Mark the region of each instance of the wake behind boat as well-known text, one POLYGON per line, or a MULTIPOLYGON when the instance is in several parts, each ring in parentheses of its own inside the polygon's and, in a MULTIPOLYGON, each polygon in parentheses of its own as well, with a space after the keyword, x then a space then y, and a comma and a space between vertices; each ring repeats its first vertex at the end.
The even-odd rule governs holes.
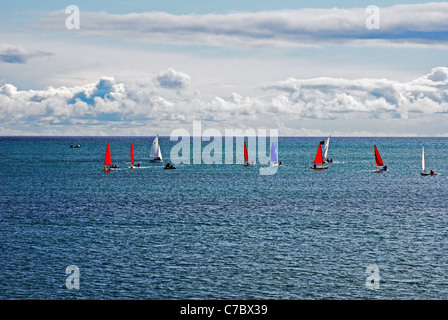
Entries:
POLYGON ((153 158, 149 160, 152 162, 163 162, 163 159, 160 146, 159 144, 159 140, 158 135, 157 135, 153 142, 150 152, 150 157, 153 158))

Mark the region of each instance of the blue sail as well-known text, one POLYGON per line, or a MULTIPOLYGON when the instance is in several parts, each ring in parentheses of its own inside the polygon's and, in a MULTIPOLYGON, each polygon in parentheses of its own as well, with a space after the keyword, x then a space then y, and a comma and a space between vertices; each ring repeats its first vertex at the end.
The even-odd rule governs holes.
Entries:
POLYGON ((277 162, 276 146, 276 145, 274 142, 271 147, 271 162, 277 162))

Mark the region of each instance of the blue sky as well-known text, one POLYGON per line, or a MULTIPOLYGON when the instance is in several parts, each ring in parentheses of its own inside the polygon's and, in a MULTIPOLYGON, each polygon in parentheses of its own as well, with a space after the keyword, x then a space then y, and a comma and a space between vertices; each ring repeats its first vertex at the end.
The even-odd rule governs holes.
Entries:
POLYGON ((399 1, 231 1, 77 1, 72 3, 80 8, 80 30, 68 30, 65 26, 65 5, 58 1, 0 1, 0 134, 30 134, 135 135, 168 134, 179 126, 189 128, 194 120, 202 120, 205 124, 220 129, 245 127, 279 129, 280 135, 447 135, 448 94, 445 76, 448 58, 448 6, 445 2, 399 1), (373 4, 379 8, 380 30, 368 30, 364 22, 369 17, 364 8, 373 4))

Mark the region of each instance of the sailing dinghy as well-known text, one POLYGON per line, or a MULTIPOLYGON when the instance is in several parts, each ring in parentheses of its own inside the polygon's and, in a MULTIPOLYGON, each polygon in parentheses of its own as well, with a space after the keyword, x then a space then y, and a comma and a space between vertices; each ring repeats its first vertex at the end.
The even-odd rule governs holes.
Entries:
POLYGON ((271 166, 279 166, 283 163, 281 162, 282 161, 278 162, 277 151, 277 144, 275 143, 273 143, 271 147, 271 166))
POLYGON ((328 169, 330 167, 326 166, 323 166, 323 161, 321 144, 319 141, 318 147, 315 158, 313 162, 314 163, 312 167, 311 165, 311 169, 318 170, 328 169), (320 166, 317 166, 317 164, 320 164, 320 166))
POLYGON ((374 149, 375 155, 376 166, 381 167, 383 167, 379 170, 375 172, 379 173, 382 172, 387 171, 387 166, 383 164, 382 158, 381 157, 376 146, 377 145, 374 145, 374 149))
POLYGON ((134 152, 133 143, 131 143, 130 157, 131 159, 132 166, 128 168, 132 169, 139 168, 140 168, 140 163, 139 163, 136 165, 134 165, 134 152))
POLYGON ((104 166, 104 171, 106 172, 110 172, 112 168, 116 167, 117 166, 112 166, 111 161, 110 143, 108 143, 105 155, 104 166), (107 166, 108 164, 109 168, 107 168, 107 166))
POLYGON ((149 161, 154 162, 163 162, 163 160, 161 150, 159 143, 159 140, 158 135, 157 135, 153 142, 150 152, 150 157, 153 158, 149 161))
POLYGON ((422 176, 437 175, 433 170, 430 170, 430 172, 426 172, 425 159, 424 147, 423 145, 422 151, 422 155, 421 159, 422 165, 422 170, 421 174, 422 176))
POLYGON ((244 156, 245 162, 244 167, 250 166, 253 164, 249 163, 248 153, 247 149, 246 142, 244 142, 244 156))

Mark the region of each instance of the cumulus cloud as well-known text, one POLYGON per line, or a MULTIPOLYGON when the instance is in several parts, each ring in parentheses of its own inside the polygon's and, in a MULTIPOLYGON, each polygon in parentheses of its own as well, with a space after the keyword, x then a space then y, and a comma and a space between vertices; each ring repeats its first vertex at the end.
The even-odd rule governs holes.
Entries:
POLYGON ((269 127, 276 126, 290 132, 294 121, 311 120, 334 120, 339 123, 361 119, 389 119, 404 121, 421 117, 437 118, 448 113, 448 67, 439 67, 431 70, 431 72, 410 82, 400 82, 384 79, 349 79, 331 78, 297 79, 292 78, 267 84, 260 85, 260 95, 243 96, 236 91, 228 96, 214 96, 206 98, 197 90, 189 88, 190 76, 174 69, 165 70, 156 75, 143 78, 121 78, 105 77, 96 82, 77 87, 62 87, 36 91, 32 90, 21 91, 11 84, 6 84, 0 87, 0 127, 4 133, 22 126, 33 125, 37 131, 48 130, 48 126, 57 126, 61 130, 60 134, 79 126, 78 134, 89 134, 92 128, 105 127, 115 133, 129 134, 129 128, 141 126, 171 130, 183 124, 198 120, 206 121, 230 128, 247 127, 247 125, 269 127), (166 79, 165 88, 185 88, 178 95, 170 95, 170 90, 160 91, 161 79, 166 79))
POLYGON ((179 72, 173 69, 174 68, 169 68, 169 69, 161 72, 157 75, 156 80, 159 85, 164 88, 171 89, 183 89, 188 87, 190 83, 191 77, 185 73, 179 72))
MULTIPOLYGON (((371 30, 366 27, 366 22, 371 13, 364 8, 338 9, 307 9, 252 12, 234 12, 226 14, 202 14, 176 15, 163 12, 152 12, 121 14, 112 14, 104 12, 82 12, 82 28, 78 31, 85 36, 104 36, 145 41, 155 43, 167 43, 177 45, 187 44, 217 46, 296 46, 330 44, 373 44, 402 45, 447 44, 448 18, 448 3, 427 3, 423 4, 399 5, 380 8, 380 29, 371 30)), ((62 12, 51 12, 38 22, 38 27, 50 30, 57 30, 56 26, 60 25, 66 14, 62 12)))
POLYGON ((8 45, 4 45, 0 50, 0 61, 2 62, 14 64, 25 64, 29 60, 33 58, 49 56, 53 55, 52 53, 43 51, 27 50, 20 46, 8 45))

